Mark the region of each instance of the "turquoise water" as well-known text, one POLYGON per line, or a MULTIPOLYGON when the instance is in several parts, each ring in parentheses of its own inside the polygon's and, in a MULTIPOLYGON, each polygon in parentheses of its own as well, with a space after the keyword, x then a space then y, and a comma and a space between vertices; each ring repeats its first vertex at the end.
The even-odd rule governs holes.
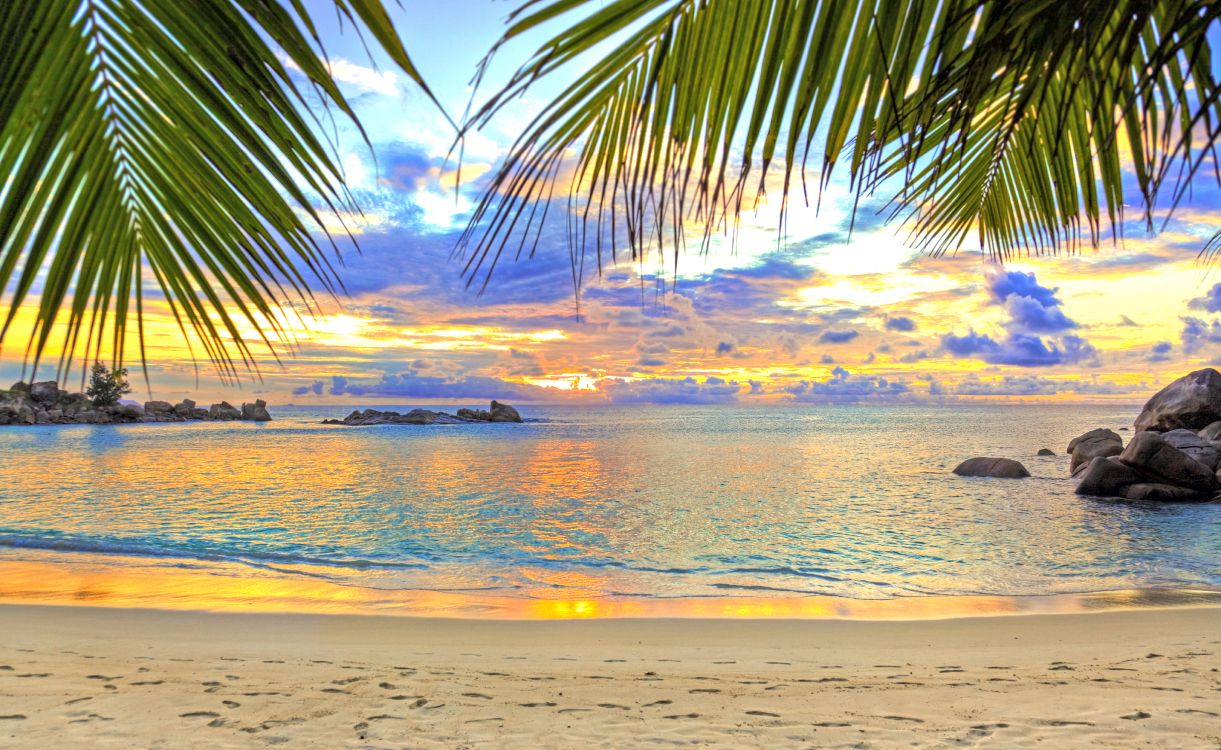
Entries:
POLYGON ((1094 427, 1130 426, 1135 406, 1019 405, 737 408, 715 407, 523 407, 528 424, 350 427, 319 425, 318 421, 363 405, 329 408, 274 408, 272 424, 227 423, 0 428, 0 561, 54 560, 65 565, 100 555, 233 576, 233 571, 321 580, 355 588, 438 591, 530 598, 602 597, 620 599, 822 595, 858 598, 973 594, 1028 595, 1164 587, 1221 586, 1221 504, 1149 505, 1076 497, 1064 457, 1035 457, 1042 446, 1061 453, 1070 438, 1094 427), (1020 458, 1035 476, 1026 480, 962 479, 949 472, 959 461, 976 454, 1020 458))

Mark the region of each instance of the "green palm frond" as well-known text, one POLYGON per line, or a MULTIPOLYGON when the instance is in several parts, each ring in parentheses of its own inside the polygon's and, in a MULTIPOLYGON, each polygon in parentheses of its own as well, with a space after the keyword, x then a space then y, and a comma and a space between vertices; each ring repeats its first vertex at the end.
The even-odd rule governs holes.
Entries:
MULTIPOLYGON (((58 346, 61 372, 79 355, 88 360, 107 348, 121 362, 131 321, 137 324, 141 355, 147 286, 158 289, 186 339, 193 332, 224 379, 258 369, 245 329, 269 345, 292 342, 283 323, 285 309, 312 309, 314 287, 333 293, 340 287, 329 257, 333 249, 319 212, 353 210, 332 146, 317 135, 326 129, 309 111, 310 95, 355 121, 354 114, 331 76, 311 18, 298 0, 211 0, 187 3, 157 0, 41 0, 0 3, 0 295, 5 295, 0 345, 11 331, 22 304, 37 295, 37 314, 25 357, 36 369, 40 358, 58 346), (310 84, 303 87, 294 82, 294 67, 310 84)), ((403 47, 380 0, 334 0, 340 18, 368 32, 411 79, 428 91, 403 47)))
POLYGON ((811 150, 822 155, 818 188, 824 188, 841 159, 859 196, 890 188, 890 215, 906 220, 916 245, 935 253, 957 250, 976 232, 981 249, 995 256, 1063 250, 1101 241, 1105 224, 1119 234, 1125 202, 1137 197, 1150 222, 1159 199, 1177 204, 1195 171, 1208 161, 1221 127, 1221 101, 1210 54, 1209 29, 1216 35, 1221 5, 1207 0, 1153 1, 1125 0, 866 0, 859 2, 796 0, 532 0, 511 16, 502 44, 545 26, 562 25, 474 116, 467 127, 481 127, 539 80, 566 74, 575 80, 538 113, 491 181, 462 240, 469 274, 489 273, 504 253, 531 250, 556 191, 567 196, 578 265, 587 239, 600 260, 604 247, 628 246, 635 260, 651 249, 682 246, 686 222, 702 224, 705 243, 713 232, 728 229, 766 188, 769 169, 780 173, 785 201, 799 184, 807 201, 806 168, 811 150), (1135 191, 1124 184, 1127 170, 1135 177, 1135 191))

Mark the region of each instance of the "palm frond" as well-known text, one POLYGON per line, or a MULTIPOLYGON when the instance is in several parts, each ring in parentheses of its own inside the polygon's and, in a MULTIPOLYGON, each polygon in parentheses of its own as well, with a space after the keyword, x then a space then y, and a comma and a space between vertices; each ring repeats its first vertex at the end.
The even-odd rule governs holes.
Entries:
MULTIPOLYGON (((822 153, 818 189, 825 186, 842 159, 859 195, 891 187, 891 216, 907 220, 917 246, 936 253, 963 248, 974 231, 983 250, 996 256, 1065 250, 1101 240, 1105 223, 1120 233, 1123 209, 1133 190, 1124 184, 1129 169, 1149 222, 1165 184, 1173 205, 1218 141, 1221 112, 1207 34, 1216 28, 1221 6, 1207 0, 1024 0, 865 0, 856 3, 807 0, 532 0, 511 16, 502 44, 568 17, 578 17, 553 34, 466 125, 480 128, 541 79, 568 74, 575 80, 537 114, 490 182, 460 243, 471 276, 490 273, 505 252, 532 250, 554 192, 567 193, 575 240, 591 238, 596 254, 626 246, 637 260, 652 248, 683 245, 687 222, 702 224, 703 240, 734 225, 740 212, 767 189, 769 169, 779 169, 784 201, 799 185, 809 201, 805 171, 811 150, 822 153)), ((583 244, 573 262, 583 263, 583 244)))
MULTIPOLYGON (((271 348, 293 343, 283 323, 285 310, 312 310, 315 288, 333 294, 341 288, 330 258, 336 247, 323 227, 321 211, 354 210, 332 147, 320 135, 322 123, 309 113, 312 96, 355 122, 355 115, 332 78, 312 20, 298 0, 215 0, 189 4, 157 0, 43 0, 0 3, 0 244, 0 295, 5 295, 0 344, 10 337, 20 307, 36 294, 38 310, 25 355, 35 370, 45 354, 59 347, 61 371, 71 367, 74 357, 94 358, 107 348, 120 366, 134 320, 142 356, 144 311, 150 288, 160 292, 187 340, 193 332, 224 379, 258 370, 248 331, 271 348), (309 84, 301 87, 289 69, 299 70, 309 84)), ((407 55, 380 0, 334 0, 339 15, 370 34, 413 81, 429 91, 407 55)))

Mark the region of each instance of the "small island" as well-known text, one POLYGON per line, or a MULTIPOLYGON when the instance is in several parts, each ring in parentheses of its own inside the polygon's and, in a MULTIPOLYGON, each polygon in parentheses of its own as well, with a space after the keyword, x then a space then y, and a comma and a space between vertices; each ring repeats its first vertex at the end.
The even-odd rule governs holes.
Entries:
POLYGON ((488 410, 461 408, 454 414, 416 408, 405 414, 391 411, 380 411, 372 409, 355 410, 342 420, 334 419, 323 420, 323 424, 359 426, 390 424, 409 424, 420 425, 443 424, 488 423, 521 423, 523 420, 516 409, 509 405, 492 400, 488 410))

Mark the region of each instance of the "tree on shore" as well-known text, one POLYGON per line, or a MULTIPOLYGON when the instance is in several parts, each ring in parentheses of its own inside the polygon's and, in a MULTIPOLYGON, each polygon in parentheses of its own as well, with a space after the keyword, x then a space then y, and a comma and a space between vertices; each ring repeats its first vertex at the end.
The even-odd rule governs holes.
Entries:
POLYGON ((128 372, 126 368, 117 368, 112 372, 104 363, 96 362, 91 366, 89 381, 85 393, 94 407, 104 407, 117 405, 122 397, 132 390, 127 380, 128 372))

